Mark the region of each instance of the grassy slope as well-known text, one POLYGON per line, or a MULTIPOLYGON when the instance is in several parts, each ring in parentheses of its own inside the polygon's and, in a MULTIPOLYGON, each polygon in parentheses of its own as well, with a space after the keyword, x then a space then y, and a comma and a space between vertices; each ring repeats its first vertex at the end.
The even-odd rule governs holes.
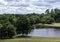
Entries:
POLYGON ((20 38, 10 39, 0 40, 0 42, 60 42, 60 38, 52 38, 40 37, 31 37, 29 38, 20 38))
POLYGON ((35 24, 35 26, 39 28, 40 27, 47 27, 56 28, 60 28, 60 23, 56 23, 48 24, 44 24, 38 23, 40 24, 35 24))

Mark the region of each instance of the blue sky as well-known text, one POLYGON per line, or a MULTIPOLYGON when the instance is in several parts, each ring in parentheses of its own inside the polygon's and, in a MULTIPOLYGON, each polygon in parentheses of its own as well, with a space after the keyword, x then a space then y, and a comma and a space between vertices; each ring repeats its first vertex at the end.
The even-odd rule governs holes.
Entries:
POLYGON ((50 9, 54 8, 52 9, 56 8, 60 8, 60 0, 0 0, 0 14, 5 13, 15 13, 13 14, 19 13, 17 14, 22 13, 31 13, 35 12, 36 13, 41 13, 45 12, 46 9, 50 9))

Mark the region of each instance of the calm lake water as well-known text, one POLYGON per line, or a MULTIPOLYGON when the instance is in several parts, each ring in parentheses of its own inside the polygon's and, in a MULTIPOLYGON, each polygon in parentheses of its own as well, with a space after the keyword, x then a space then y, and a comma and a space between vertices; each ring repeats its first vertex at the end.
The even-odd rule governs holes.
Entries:
POLYGON ((27 35, 32 36, 36 36, 47 37, 60 37, 60 29, 48 28, 45 28, 41 29, 35 29, 29 34, 27 35))

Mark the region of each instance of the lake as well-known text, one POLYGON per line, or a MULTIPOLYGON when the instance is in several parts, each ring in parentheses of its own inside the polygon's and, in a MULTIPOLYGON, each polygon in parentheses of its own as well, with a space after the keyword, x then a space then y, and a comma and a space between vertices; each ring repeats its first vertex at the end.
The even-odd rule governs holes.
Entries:
POLYGON ((41 29, 35 29, 29 34, 27 35, 30 36, 36 36, 47 37, 60 37, 60 29, 50 28, 45 28, 41 29))

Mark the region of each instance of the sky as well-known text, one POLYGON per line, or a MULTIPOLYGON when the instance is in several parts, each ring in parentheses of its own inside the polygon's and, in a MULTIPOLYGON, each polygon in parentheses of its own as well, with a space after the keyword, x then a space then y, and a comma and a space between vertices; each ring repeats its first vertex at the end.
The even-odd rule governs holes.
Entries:
POLYGON ((0 14, 7 13, 14 14, 12 13, 17 14, 21 14, 34 13, 32 12, 39 13, 44 13, 46 9, 49 9, 60 8, 60 0, 0 0, 0 14))

